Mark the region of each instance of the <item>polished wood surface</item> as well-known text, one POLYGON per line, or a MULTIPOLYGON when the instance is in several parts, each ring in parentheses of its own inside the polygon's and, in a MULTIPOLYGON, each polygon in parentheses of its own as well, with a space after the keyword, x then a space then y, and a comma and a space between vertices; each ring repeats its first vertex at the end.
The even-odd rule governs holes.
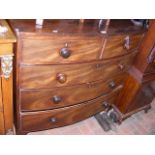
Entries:
POLYGON ((140 90, 138 91, 136 96, 132 102, 132 104, 128 107, 127 112, 127 113, 137 110, 135 109, 139 109, 146 106, 150 104, 154 98, 155 94, 155 81, 151 81, 151 82, 146 83, 140 86, 140 90))
POLYGON ((11 75, 9 80, 6 80, 3 76, 2 79, 2 87, 3 99, 4 113, 5 125, 6 131, 12 129, 13 131, 13 121, 14 123, 13 116, 13 87, 12 89, 13 85, 13 79, 12 81, 13 74, 11 75))
POLYGON ((139 90, 141 86, 139 82, 137 82, 137 80, 129 74, 128 73, 128 77, 126 78, 124 86, 121 92, 118 97, 117 102, 115 103, 116 105, 123 114, 127 113, 128 109, 130 106, 130 105, 133 101, 133 97, 139 90))
POLYGON ((0 134, 9 134, 13 133, 13 96, 12 92, 13 86, 12 82, 13 76, 12 71, 10 74, 8 78, 6 78, 4 74, 7 73, 7 69, 9 69, 12 65, 11 66, 7 66, 8 64, 7 60, 4 60, 4 59, 9 57, 13 57, 13 43, 16 42, 16 39, 11 29, 6 21, 7 20, 4 20, 0 19, 0 22, 1 26, 5 26, 8 30, 5 34, 1 34, 0 37, 0 49, 1 67, 1 75, 0 79, 1 83, 0 88, 0 103, 0 134), (2 62, 2 58, 4 61, 5 62, 2 62))
POLYGON ((5 130, 4 121, 4 115, 3 111, 4 111, 2 97, 2 92, 1 79, 0 80, 0 135, 5 134, 5 130))
POLYGON ((155 21, 154 19, 151 23, 150 28, 148 30, 147 35, 145 35, 143 42, 140 47, 139 50, 140 51, 136 58, 135 63, 134 61, 134 65, 140 72, 144 73, 147 69, 148 65, 148 57, 151 52, 152 49, 155 43, 155 34, 154 36, 155 30, 155 21))
POLYGON ((121 113, 123 113, 123 117, 128 116, 129 116, 134 113, 144 109, 144 110, 151 106, 150 104, 153 99, 154 95, 154 85, 155 75, 153 71, 151 70, 155 67, 154 66, 155 55, 152 55, 152 62, 150 62, 149 57, 150 59, 150 54, 152 54, 152 51, 155 44, 155 35, 154 37, 155 29, 155 20, 153 20, 138 50, 139 52, 135 59, 132 67, 129 72, 128 76, 125 82, 124 87, 118 97, 116 104, 121 113))
POLYGON ((134 34, 130 34, 128 35, 112 36, 107 38, 106 45, 106 46, 103 53, 103 58, 110 58, 118 56, 121 56, 136 50, 140 44, 143 37, 143 34, 139 34, 133 35, 134 34), (125 42, 128 42, 128 45, 126 45, 127 43, 125 42), (129 47, 126 47, 127 46, 129 47))
MULTIPOLYGON (((57 35, 61 34, 68 35, 93 36, 91 35, 97 36, 95 35, 100 35, 104 36, 104 35, 100 33, 99 22, 99 20, 85 20, 85 22, 84 23, 80 23, 79 20, 62 20, 64 19, 58 20, 44 20, 43 28, 39 29, 36 26, 36 20, 33 19, 29 20, 30 19, 24 20, 26 19, 21 20, 15 19, 17 20, 13 19, 11 20, 9 20, 9 22, 13 29, 22 33, 24 33, 24 37, 26 34, 27 36, 34 35, 34 36, 43 35, 49 36, 50 35, 57 35)), ((118 20, 110 20, 110 22, 108 30, 108 35, 127 34, 130 32, 131 33, 142 33, 146 31, 143 27, 138 27, 134 25, 133 24, 130 20, 120 20, 116 19, 118 20)))
MULTIPOLYGON (((0 19, 0 24, 1 26, 5 26, 8 30, 6 34, 5 32, 5 35, 0 35, 0 44, 5 44, 3 43, 8 44, 14 42, 16 42, 16 38, 14 34, 11 29, 6 20, 0 19)), ((7 53, 5 54, 9 54, 7 52, 9 51, 5 51, 7 53)))
POLYGON ((130 66, 132 62, 135 55, 135 53, 132 53, 122 58, 118 58, 112 61, 111 60, 107 61, 100 61, 88 63, 67 65, 38 65, 31 65, 33 66, 26 65, 22 65, 20 68, 20 72, 22 76, 18 78, 20 78, 20 87, 24 89, 34 89, 58 87, 72 85, 86 83, 93 81, 100 80, 106 80, 113 76, 120 74, 120 75, 124 73, 130 66), (64 75, 61 76, 65 76, 65 80, 66 81, 62 82, 57 77, 58 73, 59 75, 60 73, 64 75))
POLYGON ((93 99, 102 95, 105 94, 109 93, 114 89, 118 87, 118 88, 122 88, 123 87, 123 83, 126 76, 124 75, 122 76, 117 76, 113 78, 109 79, 105 82, 102 81, 102 80, 74 86, 69 87, 57 88, 52 89, 48 90, 49 89, 37 90, 21 90, 20 93, 21 107, 21 111, 29 111, 42 110, 53 109, 61 107, 64 107, 72 105, 89 100, 93 99), (56 96, 60 98, 60 101, 56 102, 53 98, 56 96), (112 86, 111 83, 114 83, 112 86))
POLYGON ((32 131, 41 130, 58 127, 70 124, 74 122, 76 122, 91 116, 99 112, 104 110, 103 101, 110 102, 108 103, 113 104, 115 98, 117 94, 117 90, 112 96, 103 96, 101 97, 82 104, 80 104, 73 106, 65 108, 62 108, 54 110, 36 112, 32 112, 22 113, 21 116, 21 122, 22 120, 21 127, 21 131, 19 130, 18 132, 27 132, 32 131))
POLYGON ((145 31, 142 27, 138 27, 133 25, 130 20, 111 20, 106 28, 107 31, 103 35, 102 31, 104 26, 101 28, 99 25, 100 20, 85 20, 83 23, 78 20, 44 20, 42 28, 35 25, 36 20, 9 20, 10 25, 16 34, 18 40, 15 49, 15 53, 16 59, 15 64, 16 68, 15 77, 15 85, 16 121, 17 134, 24 134, 33 131, 57 127, 77 122, 91 116, 104 110, 103 101, 113 101, 109 104, 114 104, 126 78, 126 73, 131 66, 137 52, 138 47, 145 31), (113 90, 118 90, 115 94, 113 90), (109 98, 104 97, 109 95, 109 98))
POLYGON ((22 39, 22 45, 21 43, 22 49, 21 58, 22 58, 21 62, 23 63, 32 64, 55 64, 80 62, 84 62, 94 60, 98 60, 99 58, 100 52, 101 52, 104 40, 100 37, 96 37, 68 36, 52 36, 51 38, 41 37, 34 37, 30 38, 30 37, 22 39), (65 48, 70 52, 70 56, 68 58, 64 58, 60 53, 63 48, 65 48))
POLYGON ((1 44, 0 47, 0 53, 1 55, 5 55, 12 54, 13 45, 10 43, 4 43, 6 44, 1 44))

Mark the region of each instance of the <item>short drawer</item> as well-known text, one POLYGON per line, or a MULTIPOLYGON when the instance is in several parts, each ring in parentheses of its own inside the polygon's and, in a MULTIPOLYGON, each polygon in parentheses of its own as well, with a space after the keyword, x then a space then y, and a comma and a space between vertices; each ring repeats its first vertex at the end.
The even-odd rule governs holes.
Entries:
POLYGON ((41 130, 58 127, 68 125, 79 121, 89 117, 99 112, 104 110, 104 102, 109 102, 107 103, 113 104, 117 95, 118 95, 118 91, 117 91, 112 94, 105 96, 100 97, 96 99, 80 104, 64 108, 60 108, 58 109, 45 111, 35 112, 29 112, 21 113, 20 118, 21 123, 20 124, 20 130, 25 131, 23 132, 28 132, 32 131, 41 130))
POLYGON ((105 81, 114 76, 122 74, 129 68, 132 62, 135 55, 135 53, 123 57, 108 61, 100 61, 89 63, 78 64, 62 65, 49 65, 45 66, 41 65, 31 66, 21 66, 20 69, 20 87, 23 88, 30 89, 49 88, 66 86, 78 84, 86 83, 99 80, 103 80, 105 81))
POLYGON ((24 111, 33 111, 42 110, 53 109, 68 106, 72 105, 89 100, 101 96, 101 95, 109 93, 115 89, 121 89, 123 85, 124 80, 126 75, 121 75, 123 76, 118 76, 108 80, 109 81, 103 82, 102 80, 85 84, 77 85, 68 87, 58 88, 53 89, 49 90, 43 89, 45 90, 21 90, 20 92, 20 96, 21 102, 20 100, 21 106, 21 110, 24 111))
POLYGON ((103 45, 103 41, 105 41, 100 37, 96 37, 90 36, 92 37, 72 36, 65 36, 61 35, 63 36, 54 36, 50 38, 43 38, 45 37, 39 38, 24 38, 22 41, 22 45, 21 60, 23 63, 34 64, 54 64, 78 62, 82 62, 94 60, 97 60, 101 51, 103 45))
POLYGON ((103 56, 101 56, 105 59, 114 57, 123 55, 127 54, 132 51, 138 48, 139 45, 143 37, 143 34, 134 34, 130 35, 126 35, 114 36, 108 37, 106 42, 104 51, 103 52, 103 56))

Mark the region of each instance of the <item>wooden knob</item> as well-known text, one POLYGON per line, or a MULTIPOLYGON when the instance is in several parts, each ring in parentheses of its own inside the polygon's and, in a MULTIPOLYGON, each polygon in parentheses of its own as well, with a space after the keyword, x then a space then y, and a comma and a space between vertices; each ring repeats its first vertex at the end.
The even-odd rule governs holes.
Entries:
POLYGON ((57 103, 61 102, 61 97, 57 96, 53 96, 52 99, 52 100, 55 104, 59 104, 57 103))
POLYGON ((65 83, 67 80, 67 76, 66 75, 62 73, 58 73, 56 77, 57 80, 61 83, 65 83))
POLYGON ((56 118, 52 117, 51 119, 50 117, 50 122, 55 123, 56 122, 56 118))
POLYGON ((66 59, 67 58, 71 55, 71 51, 67 48, 62 48, 60 51, 60 56, 61 56, 66 59))
POLYGON ((109 84, 110 89, 111 88, 115 88, 116 85, 114 81, 111 81, 109 84))

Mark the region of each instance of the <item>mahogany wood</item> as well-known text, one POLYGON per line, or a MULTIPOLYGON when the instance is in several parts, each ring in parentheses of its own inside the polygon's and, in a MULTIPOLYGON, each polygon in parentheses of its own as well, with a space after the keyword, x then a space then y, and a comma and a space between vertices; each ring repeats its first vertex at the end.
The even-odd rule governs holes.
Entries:
POLYGON ((155 54, 152 60, 154 61, 150 62, 149 59, 151 52, 152 54, 153 47, 155 44, 155 35, 154 37, 155 31, 155 20, 153 20, 150 25, 149 29, 144 38, 139 48, 139 52, 134 61, 133 67, 131 68, 128 76, 124 85, 124 87, 118 97, 116 104, 118 109, 122 112, 124 116, 121 117, 124 117, 128 115, 128 116, 139 110, 141 110, 149 107, 151 102, 152 101, 155 94, 154 93, 154 84, 155 76, 154 71, 151 70, 154 68, 153 64, 154 66, 155 54))
POLYGON ((22 129, 18 131, 19 133, 22 131, 25 133, 31 131, 41 130, 58 127, 70 124, 74 122, 76 122, 91 116, 99 112, 104 110, 103 101, 109 102, 109 104, 113 104, 114 101, 116 96, 117 96, 117 90, 113 95, 101 96, 101 97, 84 103, 69 107, 65 108, 62 108, 54 110, 44 111, 36 112, 32 112, 22 113, 21 116, 21 121, 22 121, 20 129, 22 129))
POLYGON ((99 80, 103 80, 105 81, 111 77, 119 74, 121 75, 129 68, 132 63, 133 59, 135 55, 135 51, 133 53, 123 57, 123 60, 122 58, 118 58, 112 61, 111 60, 107 61, 101 61, 88 63, 67 65, 38 65, 33 66, 26 65, 22 65, 20 68, 20 72, 22 76, 20 78, 20 87, 24 89, 34 89, 46 88, 59 87, 78 84, 87 83, 93 81, 99 80), (64 82, 62 82, 57 78, 58 74, 59 74, 63 75, 61 79, 64 82), (120 68, 120 65, 123 65, 123 68, 120 68))
POLYGON ((114 20, 106 27, 107 31, 107 34, 102 34, 98 25, 100 21, 96 20, 87 20, 83 23, 79 22, 79 20, 45 20, 42 29, 39 29, 35 24, 35 20, 9 20, 9 22, 16 34, 18 39, 15 53, 16 57, 15 87, 16 119, 17 134, 24 134, 33 131, 40 130, 62 126, 76 122, 91 116, 99 112, 104 110, 103 101, 108 101, 113 105, 117 96, 118 96, 126 75, 126 73, 131 66, 137 52, 137 48, 144 33, 144 28, 134 26, 129 20, 114 20), (126 37, 130 35, 130 40, 126 37), (126 49, 123 49, 125 43, 126 49))
POLYGON ((50 64, 63 63, 82 62, 96 60, 99 58, 100 52, 102 49, 102 47, 104 39, 101 39, 103 38, 97 36, 93 37, 81 36, 65 36, 61 35, 63 36, 51 36, 51 38, 45 38, 47 37, 42 38, 40 37, 24 38, 22 41, 22 51, 21 55, 22 59, 21 61, 22 63, 35 64, 50 64), (66 48, 70 51, 70 55, 68 58, 64 58, 60 53, 62 48, 66 48))
POLYGON ((107 42, 103 53, 103 58, 110 58, 118 56, 124 55, 128 53, 133 51, 133 50, 137 49, 143 37, 143 34, 139 33, 141 34, 132 35, 134 34, 129 34, 117 36, 111 36, 107 38, 107 42), (125 40, 128 36, 129 38, 129 48, 127 49, 123 46, 125 46, 125 40))
POLYGON ((119 88, 123 87, 123 83, 126 76, 124 74, 123 76, 119 76, 109 79, 105 82, 101 81, 103 80, 88 83, 79 85, 72 86, 70 87, 56 88, 48 90, 49 89, 37 90, 21 90, 20 93, 21 111, 29 111, 42 110, 53 109, 61 107, 63 107, 76 104, 82 102, 95 98, 104 94, 110 93, 113 89, 118 87, 119 88), (58 103, 55 103, 53 100, 54 95, 62 99, 58 103), (113 87, 109 86, 111 82, 115 83, 113 87))

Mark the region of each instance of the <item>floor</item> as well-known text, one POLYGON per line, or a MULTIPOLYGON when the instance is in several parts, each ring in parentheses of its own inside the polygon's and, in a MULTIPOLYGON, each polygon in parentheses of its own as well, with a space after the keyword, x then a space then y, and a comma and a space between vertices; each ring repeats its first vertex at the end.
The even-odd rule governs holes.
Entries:
POLYGON ((31 135, 154 135, 155 133, 155 98, 152 103, 152 108, 149 112, 145 114, 144 111, 139 112, 133 115, 129 118, 124 121, 121 125, 116 125, 116 126, 113 130, 106 132, 103 130, 94 117, 89 118, 83 121, 76 123, 72 125, 67 126, 53 129, 36 132, 32 132, 28 134, 31 135))

